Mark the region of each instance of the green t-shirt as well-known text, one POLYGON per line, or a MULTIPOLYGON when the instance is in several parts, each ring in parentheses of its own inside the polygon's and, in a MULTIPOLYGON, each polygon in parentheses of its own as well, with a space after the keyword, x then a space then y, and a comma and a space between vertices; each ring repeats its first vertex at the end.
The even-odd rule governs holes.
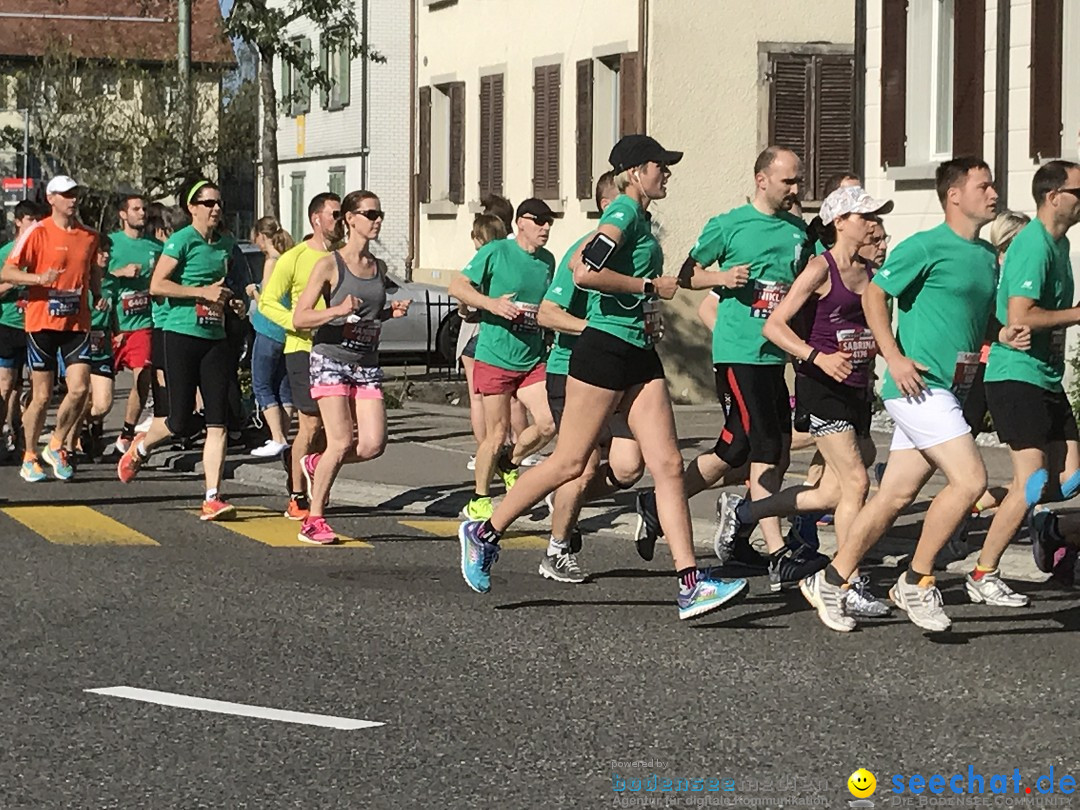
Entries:
MULTIPOLYGON (((980 364, 979 354, 992 310, 997 263, 995 249, 983 239, 968 240, 959 236, 945 223, 913 235, 892 250, 881 270, 871 280, 897 301, 897 343, 905 356, 928 367, 921 375, 928 389, 951 390, 962 400, 970 388, 980 364)), ((903 397, 888 371, 884 379, 881 395, 884 400, 903 397)))
MULTIPOLYGON (((1006 256, 997 293, 997 319, 1002 323, 1008 323, 1008 302, 1010 297, 1032 298, 1040 309, 1059 310, 1073 307, 1074 283, 1069 255, 1071 246, 1065 236, 1055 241, 1037 217, 1024 227, 1010 244, 1006 256)), ((1053 329, 1032 331, 1030 350, 1020 351, 1000 343, 994 343, 990 351, 985 377, 988 382, 1011 380, 1028 383, 1053 391, 1061 389, 1065 365, 1066 326, 1053 329)))
MULTIPOLYGON (((25 328, 24 310, 19 305, 20 299, 25 297, 25 288, 16 287, 0 296, 0 324, 15 329, 21 330, 25 328)), ((0 247, 0 266, 1 268, 14 248, 15 241, 11 241, 0 247)))
MULTIPOLYGON (((114 305, 103 311, 96 309, 96 299, 91 291, 87 290, 88 305, 91 309, 90 337, 91 359, 95 361, 107 359, 113 357, 112 344, 112 337, 115 329, 114 310, 114 305)), ((102 299, 113 302, 116 300, 116 284, 117 280, 106 273, 102 280, 102 299)))
POLYGON ((784 297, 809 257, 809 250, 806 245, 806 226, 802 219, 784 210, 769 216, 748 204, 709 220, 690 254, 692 259, 706 269, 716 262, 721 270, 737 265, 749 264, 748 283, 739 289, 716 288, 719 300, 712 342, 713 363, 720 364, 782 365, 787 359, 785 352, 762 336, 763 323, 784 297))
POLYGON ((518 317, 512 322, 483 310, 475 357, 477 361, 512 371, 529 371, 540 363, 544 354, 544 337, 537 321, 538 308, 550 281, 555 265, 554 256, 543 247, 531 254, 520 247, 515 239, 499 239, 482 246, 462 272, 485 295, 496 299, 512 292, 514 304, 520 309, 518 317))
MULTIPOLYGON (((570 314, 584 320, 587 315, 588 291, 578 288, 575 284, 569 263, 576 250, 584 242, 586 237, 582 237, 573 244, 564 256, 556 270, 544 299, 553 302, 570 314)), ((571 352, 579 336, 556 332, 546 363, 547 373, 557 375, 568 375, 571 352)))
POLYGON ((162 250, 162 244, 155 239, 145 236, 131 238, 121 230, 110 235, 112 249, 107 276, 113 280, 113 305, 118 331, 125 332, 148 328, 153 325, 149 292, 149 285, 153 269, 162 250), (111 275, 113 271, 130 264, 136 264, 141 269, 135 278, 119 278, 111 275))
MULTIPOLYGON (((192 226, 187 226, 171 235, 162 251, 162 255, 177 259, 178 264, 169 278, 184 286, 196 287, 210 285, 226 277, 229 259, 235 244, 231 236, 220 235, 210 243, 192 226)), ((219 340, 224 338, 224 308, 190 298, 166 298, 160 307, 160 319, 155 322, 164 330, 208 339, 219 340)))
MULTIPOLYGON (((608 262, 607 268, 624 275, 644 279, 652 279, 661 275, 663 270, 663 256, 661 247, 652 232, 650 220, 637 202, 625 194, 620 194, 605 210, 600 219, 600 225, 611 225, 622 231, 622 240, 608 262)), ((589 327, 602 331, 640 348, 648 348, 655 342, 654 337, 660 330, 659 301, 654 297, 641 294, 617 294, 593 292, 587 296, 587 318, 589 327)))

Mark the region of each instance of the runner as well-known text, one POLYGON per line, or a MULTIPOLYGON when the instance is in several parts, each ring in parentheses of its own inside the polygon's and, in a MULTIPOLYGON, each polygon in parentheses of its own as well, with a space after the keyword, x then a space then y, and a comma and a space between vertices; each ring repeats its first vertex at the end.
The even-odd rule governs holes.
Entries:
POLYGON ((77 213, 80 188, 72 178, 60 174, 50 180, 45 190, 52 215, 28 228, 17 241, 0 274, 0 281, 28 287, 25 315, 27 359, 31 372, 32 398, 23 415, 25 450, 20 476, 27 482, 39 482, 46 478, 34 448, 43 429, 60 361, 64 362, 67 391, 59 407, 55 427, 47 445, 42 448, 41 459, 50 465, 57 480, 70 480, 74 473, 64 449, 65 438, 71 433, 84 407, 89 390, 90 366, 89 346, 90 314, 87 292, 92 291, 99 307, 108 305, 101 298, 101 274, 94 265, 98 236, 78 222, 77 213))
MULTIPOLYGON (((1066 460, 1066 442, 1080 440, 1073 411, 1062 384, 1065 368, 1066 328, 1080 323, 1080 307, 1074 306, 1074 284, 1067 231, 1080 221, 1080 164, 1058 160, 1043 164, 1035 173, 1031 190, 1037 207, 1036 216, 1012 241, 1002 268, 996 303, 997 321, 1032 329, 1031 348, 1024 352, 996 342, 991 348, 985 372, 986 399, 999 439, 1009 446, 1014 476, 1008 491, 993 518, 973 572, 966 577, 965 588, 972 602, 1020 608, 1030 603, 1027 596, 1014 591, 1001 580, 998 568, 1001 557, 1023 522, 1028 509, 1024 488, 1030 477, 1040 472, 1043 484, 1050 479, 1058 481, 1066 460)), ((1054 549, 1041 541, 1034 554, 1041 570, 1049 572, 1054 549)))
POLYGON ((537 199, 526 199, 517 208, 518 233, 514 239, 496 240, 484 246, 450 285, 449 294, 466 305, 481 310, 482 319, 474 368, 474 388, 484 396, 486 438, 476 451, 475 493, 462 512, 468 520, 487 519, 492 513, 490 486, 493 472, 497 469, 508 491, 516 482, 522 460, 542 448, 554 436, 554 425, 545 395, 544 338, 535 316, 554 270, 555 260, 545 248, 554 216, 547 204, 537 199), (504 448, 510 425, 511 400, 515 393, 535 422, 521 433, 508 453, 504 448))
POLYGON ((385 262, 371 255, 370 243, 378 238, 385 216, 378 197, 369 191, 353 191, 344 198, 333 240, 339 243, 348 236, 345 245, 317 262, 293 312, 294 328, 314 330, 310 377, 311 395, 318 403, 326 435, 326 450, 301 458, 311 497, 309 515, 304 521, 297 537, 302 541, 322 545, 335 543, 338 537, 325 520, 324 510, 333 484, 343 464, 368 461, 382 455, 386 444, 386 416, 381 385, 383 373, 379 364, 378 349, 382 321, 406 316, 410 300, 387 301, 387 295, 399 289, 388 276, 385 262), (320 299, 325 306, 316 309, 320 299))
POLYGON ((86 460, 94 463, 104 451, 104 419, 113 407, 114 395, 114 354, 113 350, 114 316, 113 306, 118 297, 117 289, 119 279, 108 273, 112 244, 110 236, 101 235, 96 255, 96 267, 102 274, 102 300, 107 306, 99 308, 91 293, 89 302, 92 307, 90 330, 90 393, 83 412, 65 443, 69 450, 77 446, 86 460))
MULTIPOLYGON (((24 312, 27 300, 26 288, 4 282, 0 286, 0 424, 3 430, 3 439, 0 451, 9 457, 16 453, 19 443, 16 433, 19 416, 23 370, 26 360, 26 337, 24 312)), ((20 236, 45 215, 41 207, 31 200, 22 200, 13 209, 14 232, 15 240, 0 246, 0 268, 5 263, 20 236)))
MULTIPOLYGON (((164 357, 164 333, 162 326, 165 318, 164 309, 164 300, 157 296, 151 296, 151 316, 153 325, 151 337, 151 362, 153 369, 150 387, 153 404, 151 415, 135 427, 135 433, 146 433, 155 419, 168 417, 168 397, 165 384, 164 357)), ((171 207, 155 202, 147 206, 147 218, 145 230, 147 234, 153 234, 153 238, 162 244, 176 231, 187 225, 187 218, 179 207, 171 207)))
POLYGON ((190 436, 197 388, 202 398, 206 432, 202 456, 206 490, 200 516, 202 520, 223 520, 235 516, 235 508, 219 493, 227 444, 226 426, 230 377, 236 374, 225 335, 224 310, 231 292, 223 285, 235 240, 218 232, 223 213, 219 188, 208 180, 197 181, 183 196, 192 219, 192 224, 175 232, 167 241, 150 280, 150 294, 163 297, 162 316, 164 370, 169 402, 167 418, 155 418, 148 433, 136 435, 129 450, 118 460, 118 478, 125 483, 132 482, 153 450, 174 437, 190 436))
MULTIPOLYGON (((321 450, 325 444, 318 406, 310 394, 310 368, 311 332, 293 326, 293 308, 306 287, 313 268, 318 261, 328 255, 334 240, 336 224, 341 215, 341 201, 338 195, 326 192, 314 196, 308 206, 308 221, 312 231, 311 237, 282 254, 275 265, 260 295, 259 311, 271 321, 285 329, 285 360, 292 401, 298 413, 298 427, 291 446, 282 456, 287 478, 288 502, 284 515, 290 519, 302 521, 309 515, 309 491, 305 489, 305 478, 302 462, 303 457, 321 450)), ((316 308, 322 307, 321 302, 316 302, 316 308)))
MULTIPOLYGON (((738 534, 748 537, 755 524, 764 517, 833 511, 837 545, 843 548, 851 522, 864 503, 870 485, 858 439, 869 438, 873 393, 871 372, 877 349, 863 314, 861 298, 874 270, 858 253, 870 236, 876 218, 892 210, 893 202, 874 199, 859 186, 839 187, 823 201, 820 211, 827 251, 811 260, 763 326, 763 335, 796 359, 796 426, 805 421, 827 467, 815 486, 793 486, 765 499, 748 500, 729 493, 721 494, 720 527, 723 542, 730 545, 738 534), (804 340, 789 323, 807 312, 813 321, 804 340)), ((845 596, 848 615, 872 617, 887 615, 889 608, 870 594, 869 579, 855 573, 845 596)), ((783 582, 770 580, 773 590, 779 590, 783 582)))
MULTIPOLYGON (((896 426, 880 490, 857 515, 831 565, 800 585, 804 595, 830 629, 847 632, 855 628, 855 620, 845 613, 843 592, 865 554, 912 501, 936 469, 942 470, 948 483, 930 504, 910 566, 890 591, 890 599, 917 625, 928 630, 947 630, 950 625, 932 574, 936 555, 986 487, 986 470, 959 404, 976 372, 979 348, 989 320, 993 301, 996 260, 992 246, 977 237, 980 229, 994 218, 997 198, 988 164, 976 158, 957 158, 941 164, 936 171, 937 194, 945 213, 945 223, 907 238, 891 255, 863 293, 862 302, 867 322, 888 367, 881 395, 896 426), (898 329, 894 339, 887 295, 897 299, 898 329)), ((1028 329, 1011 326, 1001 337, 1022 340, 1028 329)))
POLYGON ((122 454, 128 450, 149 395, 153 374, 151 359, 153 326, 149 288, 150 277, 163 246, 153 235, 146 232, 147 215, 145 198, 140 195, 125 195, 119 205, 118 212, 121 228, 110 236, 112 251, 108 272, 115 281, 112 310, 115 314, 116 332, 111 354, 115 354, 115 371, 132 370, 132 384, 127 401, 122 429, 116 443, 116 450, 122 454))
MULTIPOLYGON (((618 412, 611 417, 608 435, 600 441, 608 448, 608 462, 602 468, 599 444, 589 457, 584 474, 558 488, 552 501, 551 532, 548 548, 540 564, 539 573, 546 578, 579 585, 588 578, 576 559, 582 545, 582 536, 577 522, 582 504, 588 499, 597 498, 633 487, 645 469, 640 449, 626 425, 625 414, 618 412)), ((558 267, 538 312, 538 322, 544 328, 554 330, 555 337, 546 362, 546 386, 549 405, 556 427, 560 428, 565 407, 566 388, 572 350, 579 336, 587 326, 587 292, 575 285, 570 261, 587 237, 582 237, 567 252, 558 267)), ((615 172, 607 171, 598 179, 595 192, 596 204, 602 214, 618 193, 615 186, 615 172)))
POLYGON ((557 488, 581 476, 611 414, 622 408, 656 483, 656 502, 668 529, 668 541, 679 580, 678 602, 680 619, 689 619, 717 609, 745 590, 746 580, 716 580, 698 570, 694 554, 690 514, 683 486, 682 463, 663 367, 654 345, 661 326, 658 299, 670 300, 677 291, 678 279, 662 276, 663 256, 646 214, 651 201, 664 198, 671 165, 679 162, 683 153, 666 151, 652 137, 630 134, 615 144, 610 157, 620 195, 605 210, 595 235, 588 237, 569 260, 576 284, 597 292, 588 296, 587 326, 573 348, 564 410, 575 417, 565 421, 553 454, 542 464, 526 472, 487 521, 466 521, 459 529, 462 574, 470 588, 483 594, 490 591, 490 568, 498 556, 500 536, 516 518, 557 488))

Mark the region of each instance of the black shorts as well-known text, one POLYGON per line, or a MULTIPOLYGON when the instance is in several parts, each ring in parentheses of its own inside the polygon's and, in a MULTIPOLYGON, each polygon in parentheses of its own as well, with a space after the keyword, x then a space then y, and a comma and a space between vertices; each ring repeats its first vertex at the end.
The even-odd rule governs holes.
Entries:
POLYGON ((778 464, 789 446, 792 429, 791 420, 790 395, 785 383, 785 365, 717 364, 714 368, 717 394, 724 411, 725 423, 713 452, 732 468, 739 468, 748 461, 766 464, 778 464))
POLYGON ((1076 422, 1069 400, 1062 389, 1051 391, 1032 384, 1010 380, 985 383, 986 397, 992 419, 1000 440, 1014 450, 1034 448, 1045 448, 1052 443, 1078 440, 1078 431, 1076 422))
POLYGON ((317 404, 311 395, 310 362, 310 352, 303 351, 284 354, 288 380, 292 394, 293 404, 303 415, 318 416, 320 412, 317 404))
POLYGON ((461 357, 467 357, 471 359, 475 359, 475 354, 478 342, 479 334, 476 334, 467 341, 461 352, 461 357))
POLYGON ((796 404, 793 424, 795 429, 801 432, 810 432, 810 416, 826 422, 843 422, 851 425, 859 437, 869 436, 872 406, 872 393, 870 388, 858 388, 833 381, 824 381, 812 376, 797 373, 795 379, 795 390, 796 404))
POLYGON ((987 398, 984 380, 986 365, 980 364, 973 382, 962 403, 962 412, 965 420, 972 430, 972 434, 976 436, 987 431, 986 417, 988 413, 987 398))
POLYGON ((26 339, 27 363, 32 371, 56 373, 59 367, 60 357, 66 366, 90 363, 90 347, 89 332, 70 332, 54 330, 43 330, 37 332, 27 333, 26 339))
POLYGON ((169 412, 167 388, 164 381, 165 377, 164 357, 165 353, 165 339, 163 330, 154 327, 151 334, 151 364, 153 368, 153 373, 151 377, 151 389, 153 401, 153 417, 158 418, 166 418, 169 412))
POLYGON ((614 391, 625 391, 665 376, 662 363, 654 347, 641 348, 600 330, 587 327, 575 343, 570 361, 569 376, 593 386, 614 391))
POLYGON ((547 373, 546 378, 546 390, 549 407, 557 430, 561 427, 561 421, 565 405, 567 375, 547 373))
POLYGON ((237 372, 233 355, 226 339, 212 340, 169 331, 164 331, 164 364, 167 383, 168 409, 167 425, 171 433, 178 436, 189 436, 193 429, 193 416, 197 390, 201 392, 206 427, 225 427, 227 423, 229 387, 237 372))
POLYGON ((0 359, 25 361, 26 355, 26 334, 24 330, 15 328, 5 325, 0 325, 0 359))
POLYGON ((89 360, 90 368, 90 372, 92 376, 105 377, 111 379, 115 379, 114 356, 92 358, 89 360))

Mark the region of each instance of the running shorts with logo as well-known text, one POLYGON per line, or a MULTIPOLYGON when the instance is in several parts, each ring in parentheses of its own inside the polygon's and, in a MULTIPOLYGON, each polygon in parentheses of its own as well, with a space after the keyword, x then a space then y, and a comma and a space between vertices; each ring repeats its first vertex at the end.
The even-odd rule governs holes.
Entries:
POLYGON ((792 429, 790 396, 785 379, 785 368, 781 365, 715 364, 714 369, 717 395, 724 411, 724 425, 713 452, 733 469, 749 462, 778 465, 790 443, 792 429))
POLYGON ((952 391, 932 387, 916 398, 899 397, 885 400, 884 407, 896 425, 889 451, 928 449, 964 435, 970 435, 971 429, 964 417, 960 402, 952 391))
POLYGON ((830 380, 825 380, 803 374, 795 374, 795 398, 796 404, 793 423, 795 430, 809 433, 813 438, 853 430, 860 437, 869 437, 873 399, 870 387, 856 387, 830 380))
POLYGON ((1000 440, 1014 450, 1045 448, 1052 443, 1078 440, 1078 429, 1071 405, 1063 389, 1051 391, 1033 384, 1012 380, 986 383, 986 396, 995 429, 1000 440))
POLYGON ((32 371, 56 374, 60 367, 61 359, 65 368, 78 364, 87 364, 91 363, 90 344, 90 333, 53 330, 43 330, 26 334, 26 356, 27 364, 32 371))

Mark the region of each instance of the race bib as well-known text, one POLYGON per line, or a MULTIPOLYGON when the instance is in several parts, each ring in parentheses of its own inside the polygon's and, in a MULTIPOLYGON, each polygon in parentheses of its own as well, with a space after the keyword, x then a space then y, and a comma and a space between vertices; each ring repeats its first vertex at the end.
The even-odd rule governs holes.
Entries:
POLYGON ((126 315, 135 315, 144 313, 148 311, 150 307, 150 297, 148 291, 127 291, 121 294, 121 304, 122 312, 126 315))
POLYGON ((196 301, 195 308, 196 324, 203 327, 223 326, 224 320, 224 310, 222 305, 206 303, 201 301, 196 301))
POLYGON ((89 347, 91 355, 95 357, 107 354, 106 348, 108 345, 105 332, 101 330, 92 330, 89 335, 89 347))
POLYGON ((15 307, 21 312, 25 313, 29 300, 29 294, 27 288, 20 288, 18 296, 15 302, 15 307))
POLYGON ((754 284, 754 299, 750 307, 750 314, 751 318, 766 319, 773 312, 786 295, 790 286, 781 282, 757 280, 754 284))
POLYGON ((372 353, 378 349, 381 332, 381 322, 374 320, 363 320, 357 319, 347 321, 342 328, 342 346, 348 350, 363 353, 372 353))
POLYGON ((852 365, 857 368, 868 365, 877 354, 877 345, 872 333, 869 329, 841 329, 836 332, 838 348, 841 352, 850 354, 852 365))
POLYGON ((981 364, 979 352, 958 352, 951 391, 961 400, 966 396, 973 384, 981 364))
POLYGON ((1059 327, 1052 330, 1050 334, 1049 363, 1056 366, 1064 361, 1066 345, 1066 329, 1063 327, 1059 327))
POLYGON ((519 311, 518 315, 512 322, 512 331, 516 332, 531 333, 539 332, 539 326, 537 320, 539 305, 514 302, 519 311))
POLYGON ((48 313, 50 317, 69 317, 78 315, 81 305, 82 289, 73 291, 61 290, 50 290, 48 296, 48 313))
POLYGON ((654 299, 648 299, 643 302, 644 328, 645 335, 654 343, 659 342, 663 336, 663 323, 660 302, 654 299))

